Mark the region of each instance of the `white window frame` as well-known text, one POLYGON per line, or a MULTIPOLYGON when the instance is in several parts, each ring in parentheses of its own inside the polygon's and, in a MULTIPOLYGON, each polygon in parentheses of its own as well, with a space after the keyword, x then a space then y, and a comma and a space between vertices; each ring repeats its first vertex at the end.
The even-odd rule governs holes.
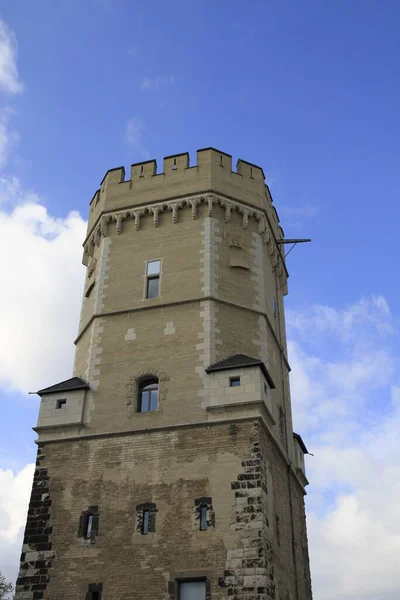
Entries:
POLYGON ((161 288, 162 272, 162 268, 163 258, 156 258, 145 261, 144 283, 143 300, 155 300, 161 297, 161 288), (158 289, 159 295, 153 298, 148 298, 147 296, 148 284, 148 280, 156 278, 158 276, 158 289), (148 274, 148 267, 149 263, 153 263, 154 262, 159 262, 160 264, 158 273, 152 273, 148 274))

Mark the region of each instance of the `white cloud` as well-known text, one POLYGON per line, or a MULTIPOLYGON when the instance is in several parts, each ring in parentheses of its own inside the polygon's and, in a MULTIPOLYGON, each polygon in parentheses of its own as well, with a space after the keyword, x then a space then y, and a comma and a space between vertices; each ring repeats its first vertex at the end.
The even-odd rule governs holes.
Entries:
POLYGON ((11 469, 4 470, 0 468, 0 569, 3 574, 13 585, 15 584, 16 568, 19 563, 19 557, 21 550, 23 533, 26 519, 28 502, 30 495, 34 470, 34 464, 29 464, 15 474, 11 469))
POLYGON ((73 337, 77 327, 84 273, 84 267, 79 268, 82 250, 81 246, 86 230, 86 223, 77 212, 72 211, 64 218, 54 219, 33 193, 24 193, 18 181, 1 179, 0 184, 0 198, 6 203, 9 190, 8 200, 15 204, 19 195, 23 203, 14 207, 12 212, 0 211, 0 254, 2 258, 2 293, 0 297, 0 313, 2 317, 0 324, 0 383, 2 388, 19 390, 26 393, 54 383, 70 376, 73 353, 73 337))
POLYGON ((397 559, 400 549, 400 510, 397 503, 400 490, 400 418, 399 387, 395 380, 398 358, 392 349, 392 338, 396 331, 396 324, 385 298, 372 296, 342 310, 324 306, 315 306, 304 312, 288 311, 289 330, 291 338, 289 355, 293 369, 291 383, 295 425, 303 435, 313 456, 308 459, 308 475, 311 483, 307 498, 309 539, 314 595, 320 600, 397 600, 400 594, 397 559))
POLYGON ((141 91, 151 90, 152 91, 158 90, 161 87, 174 85, 175 81, 175 77, 173 75, 169 76, 147 77, 142 81, 140 88, 141 91))
POLYGON ((137 117, 133 117, 128 120, 126 125, 125 134, 126 141, 140 154, 148 158, 148 151, 145 149, 143 141, 143 134, 148 131, 146 126, 142 119, 137 117))
POLYGON ((15 36, 4 21, 0 19, 0 89, 11 94, 16 94, 23 91, 23 85, 20 81, 16 62, 17 52, 17 44, 15 36))

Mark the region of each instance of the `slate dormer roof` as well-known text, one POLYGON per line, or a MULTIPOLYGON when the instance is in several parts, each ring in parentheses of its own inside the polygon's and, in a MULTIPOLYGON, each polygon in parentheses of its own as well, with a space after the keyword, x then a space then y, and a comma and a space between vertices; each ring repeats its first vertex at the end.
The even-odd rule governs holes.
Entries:
POLYGON ((65 391, 72 391, 82 389, 90 389, 88 383, 79 377, 74 377, 59 383, 43 389, 36 392, 40 396, 51 393, 55 393, 65 391))
POLYGON ((272 389, 276 387, 270 374, 264 362, 258 359, 242 354, 234 354, 215 363, 214 363, 205 369, 206 373, 238 368, 243 368, 259 366, 272 389))

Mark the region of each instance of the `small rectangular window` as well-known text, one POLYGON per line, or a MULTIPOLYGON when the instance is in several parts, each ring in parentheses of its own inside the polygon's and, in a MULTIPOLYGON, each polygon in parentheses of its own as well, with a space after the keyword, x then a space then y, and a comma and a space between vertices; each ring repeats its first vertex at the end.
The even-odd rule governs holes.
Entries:
POLYGON ((66 406, 67 399, 58 399, 56 402, 56 409, 61 409, 65 406, 66 406))
POLYGON ((230 380, 230 387, 235 387, 240 386, 240 377, 238 376, 236 377, 231 377, 230 380))
POLYGON ((268 393, 268 387, 266 383, 264 381, 264 391, 267 396, 268 393))
POLYGON ((207 507, 205 506, 201 506, 200 511, 200 530, 203 531, 207 530, 207 507))
POLYGON ((146 298, 150 299, 159 297, 160 272, 161 268, 161 260, 156 260, 154 261, 148 261, 146 265, 146 298))
POLYGON ((149 510, 144 510, 143 513, 143 519, 142 530, 142 534, 148 534, 149 532, 149 520, 150 514, 149 510))
POLYGON ((195 580, 191 581, 181 581, 179 584, 179 600, 205 600, 206 596, 206 584, 205 580, 195 580))

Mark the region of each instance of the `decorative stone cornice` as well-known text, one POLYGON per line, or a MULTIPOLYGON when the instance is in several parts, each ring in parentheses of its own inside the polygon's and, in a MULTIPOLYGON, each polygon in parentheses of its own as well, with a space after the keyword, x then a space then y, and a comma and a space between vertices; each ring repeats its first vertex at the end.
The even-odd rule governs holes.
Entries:
POLYGON ((102 237, 107 237, 109 228, 114 223, 118 234, 123 233, 123 221, 133 219, 135 224, 135 229, 139 231, 142 217, 151 216, 155 227, 158 227, 160 213, 172 212, 172 223, 178 223, 178 211, 186 208, 191 210, 192 219, 197 219, 197 207, 205 203, 208 207, 208 216, 212 216, 214 206, 220 205, 225 211, 225 222, 230 223, 232 212, 236 212, 242 216, 242 228, 246 230, 250 217, 258 222, 258 231, 267 250, 273 266, 277 271, 283 294, 287 293, 287 273, 276 241, 264 212, 255 208, 250 207, 237 201, 232 200, 213 194, 200 194, 202 195, 175 200, 164 201, 135 209, 121 210, 103 215, 84 246, 83 263, 87 266, 89 262, 89 257, 93 257, 95 246, 100 246, 102 237))

